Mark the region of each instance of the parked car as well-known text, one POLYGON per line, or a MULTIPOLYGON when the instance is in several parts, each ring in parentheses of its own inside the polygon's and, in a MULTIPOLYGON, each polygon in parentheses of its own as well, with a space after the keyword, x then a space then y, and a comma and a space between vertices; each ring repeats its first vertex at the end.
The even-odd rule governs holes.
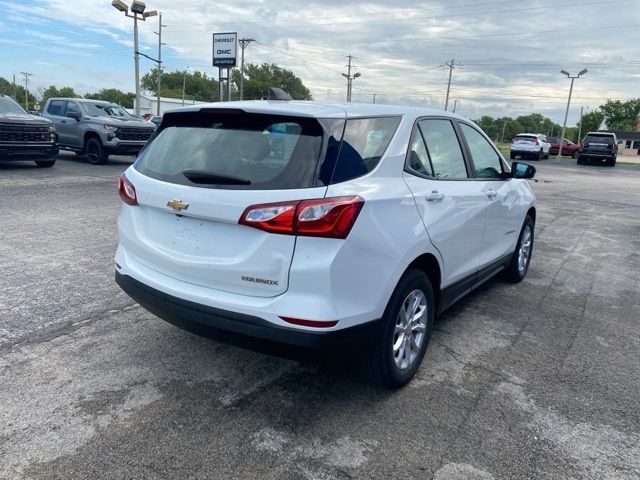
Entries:
MULTIPOLYGON (((580 148, 580 144, 573 143, 565 138, 562 145, 562 155, 571 156, 576 159, 580 148)), ((550 143, 549 155, 558 155, 559 142, 558 137, 547 137, 550 143)))
POLYGON ((472 121, 453 113, 417 108, 374 105, 336 105, 289 101, 257 101, 197 105, 166 113, 158 133, 120 178, 119 191, 123 204, 118 221, 119 244, 115 255, 117 283, 134 299, 157 316, 188 330, 221 329, 287 344, 315 348, 358 339, 358 346, 370 345, 368 365, 376 380, 393 388, 411 380, 423 359, 433 328, 434 317, 470 291, 501 271, 507 280, 518 283, 525 277, 532 254, 537 203, 527 180, 536 172, 532 166, 516 162, 510 168, 488 137, 472 121), (271 142, 274 133, 281 141, 271 142))
POLYGON ((585 137, 580 147, 579 153, 577 157, 577 163, 582 164, 593 161, 613 167, 616 163, 618 148, 616 134, 609 132, 589 132, 585 137))
POLYGON ((516 136, 512 141, 510 149, 510 158, 514 159, 519 156, 522 158, 530 158, 538 160, 549 158, 550 143, 546 136, 539 134, 522 133, 516 136))
POLYGON ((59 137, 60 147, 87 156, 91 164, 105 164, 110 154, 125 155, 137 155, 155 131, 154 125, 141 119, 130 116, 122 107, 105 101, 70 98, 49 98, 46 103, 43 110, 42 117, 49 119, 56 125, 59 137))
POLYGON ((51 168, 55 163, 59 148, 56 130, 52 122, 29 113, 10 97, 0 94, 0 161, 15 160, 35 161, 37 167, 51 168))

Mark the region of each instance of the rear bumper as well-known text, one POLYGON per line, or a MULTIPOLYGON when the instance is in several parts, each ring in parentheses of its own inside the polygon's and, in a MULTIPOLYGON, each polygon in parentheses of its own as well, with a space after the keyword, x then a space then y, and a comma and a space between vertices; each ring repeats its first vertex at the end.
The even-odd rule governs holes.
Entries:
POLYGON ((216 336, 220 331, 233 333, 297 347, 320 349, 345 346, 358 342, 359 346, 371 343, 380 321, 374 321, 343 329, 328 331, 303 331, 279 326, 259 317, 225 310, 189 301, 170 295, 148 286, 130 276, 115 271, 115 282, 133 299, 146 309, 160 318, 182 329, 204 336, 216 336))
POLYGON ((581 151, 579 154, 580 159, 585 160, 605 160, 612 159, 616 155, 615 153, 598 151, 581 151))

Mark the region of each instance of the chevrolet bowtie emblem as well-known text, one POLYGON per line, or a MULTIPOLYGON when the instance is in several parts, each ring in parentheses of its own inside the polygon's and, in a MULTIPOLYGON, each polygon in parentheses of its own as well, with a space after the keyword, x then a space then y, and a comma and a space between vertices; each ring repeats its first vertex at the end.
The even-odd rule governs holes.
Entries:
POLYGON ((178 199, 174 199, 167 202, 167 206, 177 211, 180 211, 185 210, 189 207, 189 203, 184 203, 180 200, 178 199))

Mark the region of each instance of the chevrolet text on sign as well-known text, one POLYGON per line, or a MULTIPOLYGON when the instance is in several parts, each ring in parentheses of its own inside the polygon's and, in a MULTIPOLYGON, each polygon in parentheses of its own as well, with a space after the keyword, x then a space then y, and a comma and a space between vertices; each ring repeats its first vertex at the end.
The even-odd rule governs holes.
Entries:
POLYGON ((213 66, 224 68, 232 68, 236 66, 237 37, 237 33, 213 33, 213 66))

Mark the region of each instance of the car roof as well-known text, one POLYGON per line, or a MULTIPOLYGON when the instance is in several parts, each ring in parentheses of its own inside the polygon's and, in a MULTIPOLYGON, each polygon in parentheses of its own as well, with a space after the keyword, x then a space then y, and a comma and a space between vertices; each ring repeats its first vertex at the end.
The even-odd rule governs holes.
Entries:
POLYGON ((66 97, 51 97, 47 100, 56 100, 63 101, 72 100, 80 102, 89 103, 99 104, 104 105, 115 105, 114 103, 107 101, 82 98, 66 97))
POLYGON ((530 133, 521 133, 516 135, 517 136, 536 136, 534 137, 542 136, 542 134, 530 133))
POLYGON ((195 112, 205 109, 239 109, 253 113, 265 113, 320 118, 350 118, 380 116, 402 116, 407 115, 415 117, 426 116, 443 116, 465 120, 467 119, 460 115, 440 110, 417 107, 376 104, 341 103, 328 103, 312 101, 277 101, 255 100, 251 101, 221 102, 192 105, 170 110, 164 113, 185 112, 195 112))

